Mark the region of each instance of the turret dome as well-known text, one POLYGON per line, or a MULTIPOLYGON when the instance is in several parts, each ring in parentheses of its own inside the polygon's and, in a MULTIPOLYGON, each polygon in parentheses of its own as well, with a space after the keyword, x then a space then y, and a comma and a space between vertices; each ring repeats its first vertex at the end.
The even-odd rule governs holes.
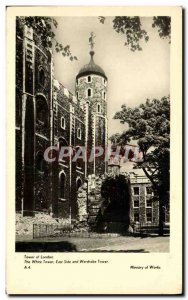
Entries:
POLYGON ((94 51, 90 51, 91 58, 89 63, 83 66, 80 70, 77 76, 76 75, 76 79, 80 78, 81 77, 93 74, 99 75, 105 78, 106 79, 107 79, 107 75, 106 77, 104 70, 101 67, 96 64, 95 63, 93 58, 94 54, 94 51))

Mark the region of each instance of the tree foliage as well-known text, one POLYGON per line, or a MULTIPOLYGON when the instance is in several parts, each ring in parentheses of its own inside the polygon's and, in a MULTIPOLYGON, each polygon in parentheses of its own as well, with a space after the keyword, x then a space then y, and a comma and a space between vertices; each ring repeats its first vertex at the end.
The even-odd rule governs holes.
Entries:
POLYGON ((170 41, 171 37, 171 18, 169 17, 155 17, 154 16, 153 21, 152 27, 155 28, 155 26, 158 30, 159 36, 162 38, 168 38, 170 41))
MULTIPOLYGON (((113 29, 118 33, 120 33, 124 35, 125 39, 125 45, 129 47, 131 51, 141 51, 142 49, 140 42, 143 41, 147 42, 149 41, 149 37, 147 31, 143 28, 140 17, 134 16, 136 17, 116 16, 113 20, 113 29)), ((171 31, 171 18, 166 16, 162 17, 153 17, 153 21, 152 26, 153 28, 157 28, 159 35, 162 38, 167 38, 170 43, 171 31)), ((105 17, 101 16, 99 16, 99 20, 103 25, 105 21, 105 17)))
POLYGON ((62 45, 64 44, 58 42, 56 38, 55 31, 54 29, 58 27, 58 23, 55 18, 49 17, 38 17, 34 16, 36 17, 17 17, 17 28, 19 28, 20 24, 23 25, 21 26, 26 25, 33 28, 36 35, 39 37, 42 44, 45 48, 51 49, 53 45, 55 49, 55 51, 60 53, 64 56, 68 57, 71 61, 76 60, 77 60, 77 57, 72 54, 69 45, 62 45))
POLYGON ((159 200, 160 204, 160 221, 161 227, 164 220, 164 206, 169 204, 169 178, 170 150, 170 101, 169 97, 164 97, 161 99, 155 99, 151 100, 147 99, 145 103, 133 108, 127 107, 126 105, 122 105, 121 110, 115 114, 114 118, 119 119, 121 123, 127 123, 129 126, 128 130, 119 135, 117 134, 113 135, 110 139, 113 144, 125 145, 132 140, 136 140, 143 155, 142 161, 136 162, 135 167, 138 168, 142 168, 145 174, 151 182, 154 190, 154 200, 159 200))

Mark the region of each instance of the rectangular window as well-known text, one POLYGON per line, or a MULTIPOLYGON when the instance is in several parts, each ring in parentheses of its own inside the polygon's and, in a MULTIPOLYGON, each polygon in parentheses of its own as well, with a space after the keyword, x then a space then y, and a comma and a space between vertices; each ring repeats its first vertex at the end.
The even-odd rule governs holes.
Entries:
POLYGON ((152 212, 146 212, 146 221, 149 223, 153 222, 152 221, 152 212))
POLYGON ((139 208, 139 200, 134 200, 134 208, 139 208))
POLYGON ((91 82, 91 76, 88 76, 88 82, 91 82))
POLYGON ((80 139, 81 139, 81 129, 79 127, 77 130, 77 138, 80 139))
POLYGON ((147 186, 146 189, 146 193, 147 195, 151 195, 152 193, 152 188, 149 186, 147 186))
POLYGON ((133 191, 134 195, 139 195, 140 194, 140 190, 139 187, 133 187, 133 191))
POLYGON ((100 104, 97 104, 97 112, 100 113, 101 112, 101 108, 100 104))
POLYGON ((146 202, 146 206, 148 207, 152 207, 152 200, 151 199, 147 199, 146 202))
POLYGON ((63 117, 61 117, 61 128, 64 129, 65 129, 65 118, 63 117))
POLYGON ((134 213, 134 222, 139 222, 139 213, 134 213))

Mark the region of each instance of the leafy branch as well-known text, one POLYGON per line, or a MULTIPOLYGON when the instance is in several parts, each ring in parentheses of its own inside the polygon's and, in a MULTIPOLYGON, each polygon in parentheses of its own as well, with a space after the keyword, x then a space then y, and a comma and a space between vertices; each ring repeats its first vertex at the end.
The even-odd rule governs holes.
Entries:
MULTIPOLYGON (((132 51, 141 51, 142 49, 141 45, 141 41, 148 42, 149 40, 149 36, 146 30, 144 29, 143 28, 140 17, 134 16, 136 17, 116 16, 113 20, 113 28, 116 32, 124 35, 125 39, 125 46, 126 46, 132 51)), ((171 36, 171 18, 167 16, 163 16, 165 17, 153 17, 153 21, 152 26, 153 28, 157 28, 159 35, 159 37, 168 39, 170 44, 171 36)), ((106 19, 105 17, 101 16, 98 17, 100 23, 104 24, 106 19)))
POLYGON ((56 36, 54 32, 54 29, 58 27, 58 23, 55 18, 47 17, 17 17, 17 27, 21 26, 26 25, 33 28, 35 35, 39 37, 42 45, 43 47, 51 49, 54 45, 56 53, 61 53, 64 57, 68 57, 71 61, 76 60, 77 60, 77 57, 73 55, 70 49, 70 45, 62 45, 64 44, 58 42, 56 38, 56 36))

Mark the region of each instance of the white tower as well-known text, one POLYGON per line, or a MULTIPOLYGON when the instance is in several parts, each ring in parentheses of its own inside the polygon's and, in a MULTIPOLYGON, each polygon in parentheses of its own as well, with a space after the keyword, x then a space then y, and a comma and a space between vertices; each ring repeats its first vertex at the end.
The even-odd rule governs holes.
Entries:
MULTIPOLYGON (((89 40, 91 48, 90 54, 91 58, 89 63, 83 66, 76 77, 76 93, 78 101, 85 107, 86 144, 88 151, 88 158, 91 151, 94 151, 95 147, 102 147, 104 154, 107 147, 107 86, 108 82, 107 77, 104 72, 102 68, 95 63, 93 58, 95 53, 93 50, 94 42, 93 43, 94 36, 92 32, 89 40)), ((91 162, 88 161, 86 165, 86 175, 93 174, 100 175, 105 174, 107 166, 107 162, 105 162, 105 155, 101 155, 98 157, 94 154, 94 160, 91 162)), ((96 148, 96 154, 98 151, 96 148)))

